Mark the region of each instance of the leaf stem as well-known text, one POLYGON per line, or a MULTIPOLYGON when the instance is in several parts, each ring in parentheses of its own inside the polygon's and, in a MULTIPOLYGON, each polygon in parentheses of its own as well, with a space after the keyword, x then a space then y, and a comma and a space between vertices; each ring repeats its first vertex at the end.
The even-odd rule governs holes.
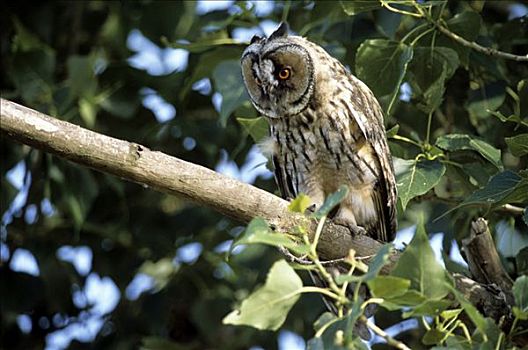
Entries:
POLYGON ((387 343, 387 344, 392 346, 398 349, 405 350, 411 350, 406 344, 393 338, 382 329, 370 321, 363 315, 359 319, 366 324, 368 328, 369 328, 375 333, 384 339, 387 343))
POLYGON ((381 6, 393 12, 398 13, 403 15, 407 15, 415 17, 421 18, 423 17, 421 14, 398 9, 391 6, 389 2, 384 0, 380 0, 381 6))
POLYGON ((401 142, 406 142, 414 145, 420 148, 421 150, 422 146, 420 143, 419 143, 406 137, 399 135, 395 135, 390 138, 392 138, 396 140, 403 141, 401 142))
POLYGON ((431 111, 428 116, 427 129, 425 143, 425 145, 430 145, 430 133, 432 121, 432 117, 433 111, 431 111))
POLYGON ((299 292, 302 293, 318 293, 323 294, 333 299, 338 300, 340 299, 340 296, 335 293, 332 292, 325 288, 323 288, 312 286, 305 286, 301 288, 299 292))
POLYGON ((326 330, 329 327, 334 323, 340 320, 340 318, 335 318, 333 319, 324 325, 316 332, 315 337, 317 338, 322 336, 322 335, 326 330))

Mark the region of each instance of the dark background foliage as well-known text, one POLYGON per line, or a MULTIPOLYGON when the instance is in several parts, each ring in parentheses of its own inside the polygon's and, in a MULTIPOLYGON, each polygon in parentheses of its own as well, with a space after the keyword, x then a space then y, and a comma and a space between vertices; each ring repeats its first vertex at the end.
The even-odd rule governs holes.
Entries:
MULTIPOLYGON (((513 277, 527 272, 527 213, 504 209, 503 203, 526 207, 528 187, 526 168, 528 113, 528 64, 476 53, 422 24, 428 22, 375 6, 377 2, 366 3, 293 1, 270 4, 269 12, 240 0, 223 9, 202 13, 194 2, 146 1, 14 1, 1 4, 1 87, 2 97, 99 132, 138 143, 212 169, 231 160, 241 169, 254 143, 247 133, 261 138, 263 129, 249 129, 253 124, 235 119, 258 117, 248 102, 241 82, 238 61, 245 44, 232 38, 240 28, 259 32, 287 19, 293 31, 325 47, 370 86, 388 113, 389 142, 399 170, 400 196, 400 229, 413 225, 424 216, 428 233, 443 232, 443 246, 447 256, 454 241, 467 236, 471 218, 485 214, 497 234, 497 242, 507 268, 513 277), (143 67, 133 62, 150 62, 133 49, 138 33, 159 47, 158 54, 164 63, 143 67), (187 67, 172 72, 166 46, 188 50, 187 67), (151 109, 147 97, 173 105, 177 116, 164 122, 159 120, 159 103, 151 109), (424 186, 408 178, 409 173, 423 176, 424 186), (405 83, 404 94, 400 96, 400 83, 405 83), (497 182, 485 187, 494 175, 497 182), (221 107, 214 107, 220 97, 221 107)), ((220 322, 236 303, 263 281, 270 265, 281 256, 274 248, 253 245, 226 261, 222 247, 242 231, 241 226, 207 209, 109 176, 83 168, 1 137, 2 256, 0 266, 2 347, 13 349, 41 349, 56 331, 99 322, 91 338, 71 341, 70 348, 116 349, 121 348, 214 349, 277 348, 277 333, 224 325, 220 322), (117 306, 103 312, 89 303, 107 296, 101 288, 88 292, 89 279, 117 287, 120 297, 117 306), (59 251, 64 246, 92 252, 88 271, 78 271, 59 251), (33 254, 40 273, 29 274, 12 267, 17 250, 33 254), (127 287, 138 273, 151 277, 151 288, 136 298, 127 296, 127 287)), ((452 30, 471 41, 516 54, 526 54, 528 46, 527 17, 510 19, 515 11, 527 11, 519 3, 506 1, 442 1, 430 11, 434 18, 443 18, 452 30)), ((303 296, 282 327, 307 339, 313 336, 312 324, 324 307, 317 296, 303 296)), ((379 311, 377 322, 382 329, 401 321, 400 312, 379 311)), ((421 348, 419 338, 423 331, 418 326, 399 335, 413 348, 421 348)), ((257 177, 255 185, 273 192, 276 187, 269 176, 257 177)), ((459 269, 463 268, 446 258, 446 265, 459 269)))

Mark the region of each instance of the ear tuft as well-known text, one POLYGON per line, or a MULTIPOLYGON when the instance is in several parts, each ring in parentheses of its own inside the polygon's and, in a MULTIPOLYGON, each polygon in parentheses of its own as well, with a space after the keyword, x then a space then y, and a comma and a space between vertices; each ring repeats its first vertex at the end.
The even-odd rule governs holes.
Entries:
POLYGON ((254 44, 253 43, 262 41, 262 37, 258 36, 259 35, 254 35, 251 40, 250 43, 250 44, 254 44))
POLYGON ((277 38, 284 37, 288 35, 289 27, 287 23, 285 22, 281 22, 281 23, 277 29, 270 35, 269 40, 272 40, 277 38))

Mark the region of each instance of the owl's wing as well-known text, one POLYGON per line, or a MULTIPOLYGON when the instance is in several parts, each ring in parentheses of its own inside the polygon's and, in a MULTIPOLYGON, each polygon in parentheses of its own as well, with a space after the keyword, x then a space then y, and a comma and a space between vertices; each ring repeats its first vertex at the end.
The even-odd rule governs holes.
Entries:
POLYGON ((281 163, 278 158, 277 155, 273 155, 272 160, 273 165, 274 169, 274 174, 277 185, 279 188, 281 195, 283 199, 290 200, 296 197, 295 189, 293 182, 291 178, 286 171, 285 167, 281 163))
POLYGON ((383 120, 383 112, 377 100, 373 94, 363 82, 354 77, 353 81, 358 88, 364 100, 355 102, 363 104, 356 109, 361 112, 353 116, 358 124, 364 136, 374 150, 376 156, 380 166, 380 179, 374 189, 373 198, 380 221, 380 225, 378 225, 377 239, 386 242, 393 240, 395 236, 397 223, 396 212, 397 194, 391 154, 387 142, 383 120))

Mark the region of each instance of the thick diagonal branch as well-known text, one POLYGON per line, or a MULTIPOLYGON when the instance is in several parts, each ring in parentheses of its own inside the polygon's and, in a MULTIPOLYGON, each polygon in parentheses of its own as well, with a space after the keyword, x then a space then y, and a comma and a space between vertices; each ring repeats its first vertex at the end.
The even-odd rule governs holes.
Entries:
MULTIPOLYGON (((253 218, 258 216, 265 219, 278 230, 284 232, 291 231, 304 217, 288 212, 287 208, 288 202, 268 192, 228 177, 206 168, 147 148, 141 145, 103 135, 46 115, 7 100, 1 99, 1 112, 0 121, 2 133, 17 141, 99 171, 111 174, 161 192, 180 196, 210 208, 243 223, 247 223, 253 218)), ((337 259, 347 255, 350 248, 355 247, 358 256, 367 256, 375 254, 381 244, 370 238, 363 236, 352 237, 346 228, 329 223, 322 234, 319 246, 321 258, 328 260, 337 259)))
MULTIPOLYGON (((288 202, 268 192, 230 178, 211 170, 147 148, 141 145, 109 137, 51 117, 7 100, 1 99, 0 112, 0 123, 2 134, 20 142, 102 172, 108 173, 162 192, 177 195, 213 209, 240 222, 247 223, 253 218, 258 216, 265 219, 280 232, 293 232, 296 226, 308 220, 303 216, 287 211, 288 202)), ((347 255, 352 248, 356 251, 356 256, 373 256, 382 247, 380 243, 368 237, 359 235, 353 236, 347 228, 329 223, 324 228, 319 240, 318 251, 321 258, 325 260, 339 259, 347 255)), ((510 308, 480 284, 466 277, 454 275, 457 287, 472 303, 477 304, 484 300, 495 300, 487 314, 497 317, 503 315, 510 308)), ((391 270, 400 255, 395 253, 391 258, 391 263, 384 268, 385 273, 391 270)), ((315 223, 311 223, 311 232, 315 232, 315 223)))

